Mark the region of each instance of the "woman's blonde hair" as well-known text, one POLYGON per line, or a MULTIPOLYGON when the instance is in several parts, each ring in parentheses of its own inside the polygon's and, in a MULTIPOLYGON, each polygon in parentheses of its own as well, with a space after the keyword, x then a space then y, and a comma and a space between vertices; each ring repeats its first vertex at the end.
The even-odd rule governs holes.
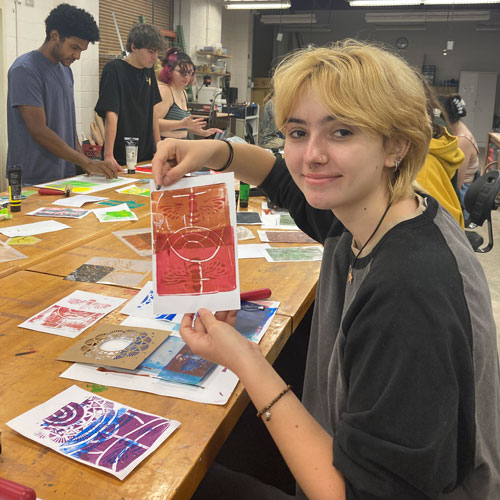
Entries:
POLYGON ((360 127, 366 134, 381 134, 386 146, 394 140, 409 141, 410 147, 398 169, 390 176, 389 189, 391 202, 395 202, 414 194, 413 182, 426 157, 432 132, 426 108, 426 98, 422 84, 411 67, 397 55, 375 45, 349 39, 326 47, 299 50, 288 56, 278 65, 273 78, 276 123, 279 129, 283 130, 302 92, 312 88, 329 113, 347 124, 360 127))

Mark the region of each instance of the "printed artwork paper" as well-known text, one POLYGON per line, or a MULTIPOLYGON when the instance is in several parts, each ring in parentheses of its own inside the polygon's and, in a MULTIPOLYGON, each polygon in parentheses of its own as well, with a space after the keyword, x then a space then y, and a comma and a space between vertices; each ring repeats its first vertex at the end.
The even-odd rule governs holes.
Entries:
POLYGON ((49 217, 74 218, 80 219, 84 217, 90 213, 90 211, 85 209, 80 208, 76 208, 68 207, 70 208, 54 207, 41 207, 26 214, 27 215, 49 217))
POLYGON ((153 236, 153 280, 155 293, 154 312, 159 314, 172 311, 180 313, 195 312, 202 306, 215 310, 238 309, 240 304, 236 238, 235 233, 236 223, 234 195, 234 175, 224 174, 186 177, 174 185, 156 192, 152 181, 151 205, 153 236))
POLYGON ((72 386, 44 403, 9 421, 7 425, 24 436, 79 462, 107 472, 122 480, 148 456, 166 440, 181 423, 121 404, 88 392, 76 386, 72 386))
POLYGON ((173 321, 179 324, 182 318, 182 314, 171 313, 155 314, 153 310, 153 305, 155 296, 153 288, 153 283, 149 280, 136 295, 125 304, 121 311, 122 314, 134 316, 140 318, 144 318, 160 320, 173 321))
POLYGON ((126 259, 107 257, 93 257, 66 277, 65 280, 95 282, 105 284, 110 284, 122 286, 137 286, 147 275, 151 270, 151 262, 148 260, 126 259))
POLYGON ((19 236, 15 237, 12 237, 7 240, 6 243, 11 246, 31 246, 41 241, 41 239, 37 238, 34 236, 19 236))
POLYGON ((310 246, 306 247, 276 247, 264 249, 267 262, 284 262, 307 261, 318 261, 322 259, 323 252, 322 247, 316 246, 310 246))
POLYGON ((143 203, 138 203, 133 200, 128 200, 124 202, 123 200, 109 200, 109 199, 98 203, 101 205, 110 206, 116 206, 121 204, 126 203, 129 208, 129 209, 133 210, 134 209, 146 205, 143 203))
MULTIPOLYGON (((173 352, 165 353, 160 346, 153 354, 142 363, 138 369, 134 370, 135 374, 112 371, 103 371, 95 366, 76 363, 62 373, 60 377, 132 390, 138 390, 164 396, 175 397, 196 402, 221 405, 226 404, 238 382, 236 375, 224 367, 218 366, 204 378, 200 386, 170 382, 158 378, 154 375, 173 358, 173 352)), ((259 343, 270 325, 280 302, 259 300, 242 304, 242 309, 237 313, 236 327, 241 333, 254 342, 259 343)), ((172 324, 167 321, 163 321, 129 316, 121 325, 136 326, 148 325, 148 327, 168 330, 172 328, 172 324)), ((167 340, 171 339, 176 333, 172 333, 167 340)))
POLYGON ((74 338, 126 301, 125 299, 101 295, 77 290, 17 326, 27 329, 74 338))
POLYGON ((151 238, 152 236, 150 228, 143 228, 141 229, 137 229, 125 230, 113 232, 114 235, 130 248, 135 251, 139 256, 152 256, 152 243, 151 238))
POLYGON ((132 212, 126 203, 123 203, 119 205, 101 208, 93 209, 94 213, 100 222, 110 222, 121 221, 138 220, 136 213, 132 212))
POLYGON ((295 230, 299 230, 291 216, 287 213, 278 213, 276 214, 262 214, 262 229, 278 229, 295 230))
POLYGON ((130 185, 132 186, 127 186, 116 190, 117 192, 122 193, 128 194, 135 195, 150 197, 150 191, 149 187, 139 187, 135 185, 130 185))
POLYGON ((66 178, 60 180, 37 185, 36 187, 46 187, 48 188, 65 190, 67 186, 71 186, 72 193, 83 194, 90 194, 107 189, 133 183, 133 179, 119 177, 111 179, 107 179, 103 176, 97 175, 88 175, 84 174, 70 178, 66 178))
POLYGON ((263 231, 259 230, 258 233, 260 240, 264 242, 283 243, 317 243, 317 242, 301 231, 263 231))

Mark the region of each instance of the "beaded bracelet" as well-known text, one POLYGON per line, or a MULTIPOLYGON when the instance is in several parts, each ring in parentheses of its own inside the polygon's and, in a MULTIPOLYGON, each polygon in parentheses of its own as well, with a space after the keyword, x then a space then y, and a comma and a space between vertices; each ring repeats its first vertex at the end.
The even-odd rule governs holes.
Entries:
POLYGON ((233 160, 234 152, 233 148, 230 142, 224 139, 221 141, 224 142, 228 145, 229 149, 229 156, 227 161, 223 167, 219 169, 211 169, 217 172, 221 172, 227 170, 231 164, 233 160))
POLYGON ((291 385, 287 385, 285 389, 278 394, 272 401, 257 413, 257 417, 260 418, 263 414, 264 416, 266 421, 269 421, 271 417, 271 413, 270 410, 273 405, 280 399, 291 389, 291 385))

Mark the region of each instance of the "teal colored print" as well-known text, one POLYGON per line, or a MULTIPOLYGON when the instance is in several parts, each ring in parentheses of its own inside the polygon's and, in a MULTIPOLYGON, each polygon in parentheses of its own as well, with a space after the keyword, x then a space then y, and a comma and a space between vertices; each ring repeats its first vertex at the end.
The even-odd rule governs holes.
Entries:
POLYGON ((114 206, 126 203, 130 209, 139 208, 137 207, 144 206, 144 204, 142 203, 136 203, 136 202, 132 200, 124 202, 125 201, 111 200, 106 200, 98 203, 101 205, 112 206, 114 206))

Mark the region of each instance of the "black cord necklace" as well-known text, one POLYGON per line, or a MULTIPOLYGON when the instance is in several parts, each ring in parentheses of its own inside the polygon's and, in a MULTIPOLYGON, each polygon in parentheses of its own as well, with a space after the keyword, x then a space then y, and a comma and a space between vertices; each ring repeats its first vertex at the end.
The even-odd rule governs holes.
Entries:
POLYGON ((386 215, 392 204, 390 201, 385 210, 373 232, 367 240, 362 246, 361 248, 354 258, 351 264, 350 262, 348 273, 347 281, 350 285, 353 279, 353 275, 352 270, 358 259, 358 258, 366 246, 371 240, 374 236, 380 227, 386 215))

